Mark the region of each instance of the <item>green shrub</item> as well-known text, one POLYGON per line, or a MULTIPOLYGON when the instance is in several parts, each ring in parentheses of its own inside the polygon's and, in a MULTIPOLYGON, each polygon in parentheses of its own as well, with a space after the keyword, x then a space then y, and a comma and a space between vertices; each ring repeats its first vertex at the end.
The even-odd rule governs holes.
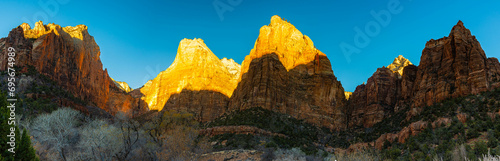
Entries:
POLYGON ((481 156, 488 153, 488 148, 486 143, 482 141, 477 141, 479 142, 475 142, 474 145, 474 152, 476 156, 481 156))
POLYGON ((465 138, 469 139, 476 138, 480 136, 481 135, 476 128, 472 128, 468 130, 467 131, 467 137, 465 138))

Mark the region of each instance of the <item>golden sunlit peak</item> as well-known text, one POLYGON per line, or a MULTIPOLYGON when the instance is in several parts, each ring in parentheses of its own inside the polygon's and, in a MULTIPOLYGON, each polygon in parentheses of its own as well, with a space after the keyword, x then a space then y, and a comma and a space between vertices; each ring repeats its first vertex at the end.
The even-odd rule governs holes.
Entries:
POLYGON ((405 58, 401 55, 398 56, 398 57, 394 59, 393 63, 387 66, 387 68, 388 68, 395 73, 397 72, 401 76, 403 75, 403 71, 404 67, 405 67, 409 65, 413 65, 412 64, 409 60, 405 58))
POLYGON ((63 32, 68 34, 70 37, 75 38, 82 40, 83 40, 83 32, 86 32, 87 28, 85 25, 69 26, 63 28, 59 25, 52 23, 45 25, 44 26, 42 21, 39 21, 35 23, 35 26, 32 30, 30 25, 26 23, 21 24, 20 27, 24 29, 23 30, 25 38, 36 39, 42 36, 43 35, 53 32, 54 34, 59 35, 63 32))

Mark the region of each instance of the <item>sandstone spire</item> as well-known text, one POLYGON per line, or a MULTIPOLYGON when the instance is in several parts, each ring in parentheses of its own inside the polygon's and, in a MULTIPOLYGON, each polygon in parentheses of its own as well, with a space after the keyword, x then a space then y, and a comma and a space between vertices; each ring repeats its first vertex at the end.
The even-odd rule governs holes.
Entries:
POLYGON ((304 35, 291 24, 278 16, 273 16, 269 25, 263 26, 253 48, 243 62, 241 72, 241 80, 233 95, 229 104, 229 110, 238 110, 259 107, 289 114, 297 118, 306 120, 311 123, 331 128, 341 129, 344 116, 341 109, 344 105, 345 101, 344 89, 333 73, 329 59, 322 52, 315 48, 313 43, 308 37, 304 35))
MULTIPOLYGON (((200 114, 202 110, 194 110, 189 108, 200 108, 202 107, 193 107, 207 105, 202 108, 218 108, 218 113, 222 113, 227 103, 223 103, 232 95, 233 91, 236 87, 239 74, 239 66, 234 60, 225 58, 221 60, 214 55, 211 50, 207 47, 202 39, 183 39, 179 45, 177 55, 172 65, 166 70, 160 73, 156 78, 152 80, 150 84, 146 84, 140 91, 145 95, 141 98, 149 105, 150 110, 161 110, 165 108, 172 107, 166 110, 172 109, 179 110, 184 110, 200 114), (212 96, 206 96, 202 98, 203 92, 213 95, 219 95, 216 100, 207 99, 212 96), (200 100, 182 101, 189 97, 193 98, 200 97, 200 100), (184 98, 182 92, 190 94, 184 98), (212 106, 214 102, 218 102, 217 105, 212 106), (195 103, 192 101, 199 101, 201 102, 195 103)), ((214 116, 200 116, 200 120, 208 120, 216 117, 214 116)), ((205 109, 205 112, 209 111, 205 109)))

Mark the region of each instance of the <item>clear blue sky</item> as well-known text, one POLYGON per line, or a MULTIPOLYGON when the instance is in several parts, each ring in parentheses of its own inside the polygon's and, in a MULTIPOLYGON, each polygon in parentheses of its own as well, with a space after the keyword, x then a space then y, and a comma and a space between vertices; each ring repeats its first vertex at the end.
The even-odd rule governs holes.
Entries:
POLYGON ((11 29, 26 21, 34 27, 34 19, 47 20, 43 23, 55 23, 63 26, 83 24, 89 26, 89 33, 94 37, 101 49, 101 59, 110 76, 120 81, 125 81, 135 88, 142 86, 148 79, 153 79, 159 72, 168 68, 175 57, 179 42, 184 38, 202 38, 210 49, 220 58, 226 57, 235 59, 240 64, 253 47, 261 26, 269 24, 272 15, 278 15, 290 21, 304 34, 309 36, 318 48, 329 57, 335 74, 347 91, 353 91, 356 86, 364 82, 380 67, 389 65, 400 53, 415 64, 419 63, 422 50, 428 40, 441 38, 448 35, 453 25, 462 20, 480 42, 488 57, 500 57, 500 4, 499 0, 479 1, 446 0, 442 1, 418 0, 399 0, 401 13, 391 14, 391 20, 370 38, 370 43, 362 45, 359 52, 350 56, 348 62, 339 45, 343 42, 354 46, 355 26, 362 29, 376 19, 369 13, 388 9, 387 5, 397 0, 372 1, 368 0, 337 1, 259 0, 193 0, 175 1, 165 0, 154 2, 139 2, 123 0, 119 2, 62 0, 42 0, 38 1, 24 0, 8 0, 0 2, 0 17, 2 21, 0 27, 0 37, 6 37, 11 29), (219 16, 213 3, 228 11, 219 16), (44 7, 45 2, 52 5, 44 7))

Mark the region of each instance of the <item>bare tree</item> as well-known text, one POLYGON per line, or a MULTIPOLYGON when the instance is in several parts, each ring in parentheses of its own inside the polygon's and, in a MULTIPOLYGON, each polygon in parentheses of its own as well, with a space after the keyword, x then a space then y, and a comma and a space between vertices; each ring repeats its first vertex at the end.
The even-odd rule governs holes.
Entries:
POLYGON ((120 151, 114 156, 117 160, 126 160, 133 149, 135 144, 139 141, 140 132, 139 127, 139 123, 136 121, 132 119, 128 118, 126 114, 120 112, 115 115, 115 125, 118 129, 120 133, 116 136, 121 140, 122 144, 120 151))
POLYGON ((112 160, 114 156, 118 154, 119 151, 123 145, 121 141, 115 136, 120 136, 120 130, 116 127, 108 122, 104 120, 94 120, 88 119, 87 124, 81 128, 81 140, 79 146, 82 150, 78 160, 96 160, 105 161, 112 160))
POLYGON ((55 160, 68 160, 67 154, 68 150, 75 145, 78 141, 78 131, 76 128, 80 123, 82 116, 79 112, 72 109, 66 108, 62 108, 54 111, 50 114, 44 114, 39 116, 33 121, 31 129, 32 135, 34 136, 34 140, 57 152, 60 158, 49 158, 55 160))

